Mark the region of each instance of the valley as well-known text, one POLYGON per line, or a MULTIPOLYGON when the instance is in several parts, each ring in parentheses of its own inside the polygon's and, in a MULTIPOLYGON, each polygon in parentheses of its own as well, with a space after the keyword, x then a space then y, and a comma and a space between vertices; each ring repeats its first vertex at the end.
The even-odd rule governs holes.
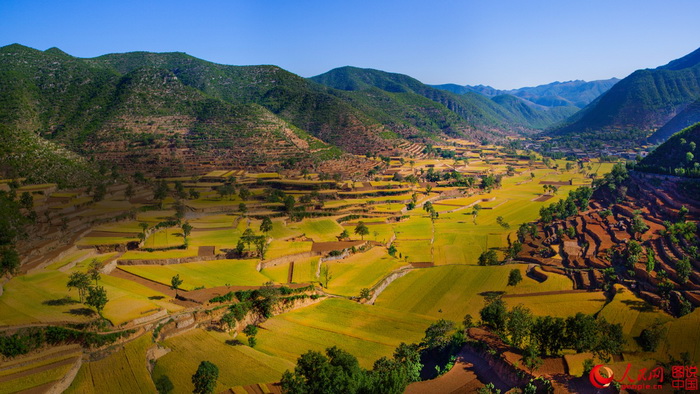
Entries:
MULTIPOLYGON (((591 392, 596 366, 607 366, 616 378, 604 392, 625 392, 623 377, 631 369, 694 367, 700 357, 700 245, 698 192, 700 124, 693 124, 698 100, 698 51, 655 69, 640 70, 623 79, 558 82, 530 88, 498 90, 485 86, 427 85, 407 75, 356 67, 341 67, 307 79, 275 66, 228 66, 181 53, 128 52, 81 59, 55 48, 41 51, 13 43, 0 51, 0 393, 143 393, 472 392, 591 392)), ((672 378, 657 373, 646 380, 661 384, 672 378)))

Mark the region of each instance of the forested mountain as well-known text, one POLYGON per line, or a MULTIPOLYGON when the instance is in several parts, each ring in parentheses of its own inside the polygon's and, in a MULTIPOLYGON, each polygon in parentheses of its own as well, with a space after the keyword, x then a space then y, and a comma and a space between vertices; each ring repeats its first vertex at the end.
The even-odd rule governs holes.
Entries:
POLYGON ((633 140, 641 142, 653 131, 662 126, 693 102, 700 98, 700 48, 694 52, 680 59, 675 60, 664 66, 654 69, 646 69, 636 71, 616 84, 609 90, 567 121, 567 124, 551 132, 552 136, 571 136, 584 134, 585 138, 608 139, 616 139, 615 133, 621 131, 628 133, 633 140))
POLYGON ((432 85, 436 88, 449 91, 458 94, 465 94, 469 92, 475 92, 489 97, 493 97, 501 95, 512 95, 528 101, 535 104, 550 107, 570 106, 580 108, 584 107, 610 88, 619 81, 616 77, 611 79, 592 81, 588 82, 579 80, 564 82, 555 82, 548 84, 531 87, 526 87, 508 90, 500 90, 487 86, 481 85, 473 86, 467 85, 463 86, 454 84, 432 85))
POLYGON ((571 115, 576 110, 551 111, 547 108, 535 105, 521 107, 510 102, 505 105, 473 92, 458 94, 434 88, 406 75, 353 67, 341 67, 310 79, 333 88, 351 92, 350 97, 362 97, 362 101, 368 101, 372 107, 380 107, 385 103, 391 102, 395 109, 392 114, 411 114, 419 107, 432 108, 428 114, 424 112, 422 118, 411 115, 404 120, 409 122, 413 120, 430 123, 425 117, 449 120, 441 123, 445 130, 460 130, 466 126, 496 129, 507 129, 525 131, 529 129, 542 129, 571 115), (453 117, 449 112, 459 115, 457 120, 453 117), (435 107, 436 102, 439 106, 435 107))
POLYGON ((700 177, 700 151, 697 146, 700 145, 700 122, 681 131, 673 135, 665 142, 659 146, 640 162, 636 165, 639 170, 684 176, 700 177))

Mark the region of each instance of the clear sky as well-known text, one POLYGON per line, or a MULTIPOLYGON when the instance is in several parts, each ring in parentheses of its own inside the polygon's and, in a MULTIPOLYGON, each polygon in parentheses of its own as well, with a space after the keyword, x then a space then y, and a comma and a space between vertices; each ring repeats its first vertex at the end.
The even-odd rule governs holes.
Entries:
POLYGON ((700 48, 700 0, 405 0, 399 1, 365 0, 219 0, 138 0, 111 1, 93 0, 0 0, 0 45, 18 43, 42 50, 55 46, 76 57, 92 57, 107 53, 143 50, 156 52, 179 51, 214 62, 235 65, 274 64, 305 77, 316 75, 336 67, 351 65, 407 74, 427 83, 485 84, 504 89, 577 79, 591 80, 625 76, 637 69, 657 67, 700 48))

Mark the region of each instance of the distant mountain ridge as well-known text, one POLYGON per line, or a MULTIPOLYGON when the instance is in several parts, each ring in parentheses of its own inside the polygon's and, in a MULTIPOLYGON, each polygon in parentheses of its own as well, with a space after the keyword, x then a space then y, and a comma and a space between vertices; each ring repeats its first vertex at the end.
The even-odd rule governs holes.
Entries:
POLYGON ((450 128, 462 128, 466 125, 495 129, 503 128, 524 131, 528 129, 543 129, 570 116, 577 109, 552 109, 537 105, 517 105, 507 100, 495 101, 478 93, 470 92, 459 94, 432 87, 406 75, 386 72, 378 70, 346 66, 335 69, 309 79, 332 88, 342 90, 353 96, 364 95, 378 105, 389 102, 412 101, 410 108, 399 105, 396 113, 410 114, 418 106, 423 105, 427 108, 432 106, 426 99, 439 104, 442 118, 449 118, 444 111, 459 115, 455 123, 451 123, 450 128))
POLYGON ((436 88, 449 91, 458 94, 464 94, 468 92, 475 92, 489 97, 493 97, 506 94, 515 96, 533 103, 548 107, 567 106, 574 106, 580 108, 584 107, 610 88, 620 80, 616 78, 612 78, 606 80, 586 81, 578 80, 563 82, 555 82, 543 85, 507 90, 499 90, 489 86, 479 85, 474 86, 466 85, 463 86, 454 84, 434 85, 430 85, 436 88))
POLYGON ((681 113, 687 106, 700 98, 700 48, 690 54, 655 69, 645 69, 636 71, 616 84, 606 92, 580 111, 567 120, 565 125, 552 131, 551 136, 583 136, 590 139, 613 140, 617 139, 616 132, 623 132, 636 143, 643 142, 651 132, 663 126, 673 118, 681 113))

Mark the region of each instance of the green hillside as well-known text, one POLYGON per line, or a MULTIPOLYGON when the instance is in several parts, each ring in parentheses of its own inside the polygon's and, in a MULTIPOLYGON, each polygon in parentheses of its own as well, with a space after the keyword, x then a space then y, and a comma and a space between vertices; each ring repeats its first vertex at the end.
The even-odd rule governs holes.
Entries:
POLYGON ((700 151, 697 147, 700 143, 700 122, 671 136, 666 142, 659 146, 639 163, 636 168, 640 170, 665 174, 696 177, 700 176, 700 151))
POLYGON ((341 67, 311 78, 315 81, 330 87, 350 92, 348 96, 361 103, 369 101, 373 107, 392 106, 392 110, 386 111, 390 114, 409 114, 403 119, 414 125, 429 125, 448 133, 468 127, 522 131, 545 128, 571 115, 576 109, 550 111, 546 108, 534 105, 527 108, 518 107, 517 103, 493 101, 483 95, 470 91, 461 94, 435 88, 406 75, 353 67, 341 67), (423 107, 421 115, 415 116, 415 108, 423 107))
POLYGON ((564 126, 553 130, 550 134, 554 136, 584 135, 585 138, 608 139, 615 139, 614 131, 632 132, 631 137, 639 142, 643 141, 651 132, 665 124, 686 106, 700 97, 700 54, 699 50, 683 58, 656 69, 646 69, 636 71, 616 84, 609 90, 578 113, 571 117, 564 126))

